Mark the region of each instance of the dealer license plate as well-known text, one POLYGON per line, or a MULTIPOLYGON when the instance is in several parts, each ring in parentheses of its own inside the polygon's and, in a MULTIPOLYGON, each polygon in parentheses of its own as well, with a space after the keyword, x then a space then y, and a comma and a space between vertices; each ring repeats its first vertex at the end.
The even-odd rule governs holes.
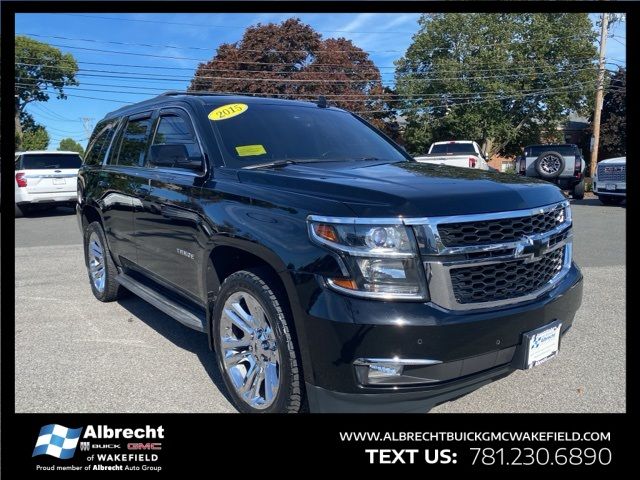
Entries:
POLYGON ((606 191, 607 190, 615 191, 616 189, 616 185, 614 184, 606 184, 605 187, 606 191))
POLYGON ((63 178, 53 178, 53 184, 56 185, 62 185, 66 183, 65 179, 63 178))
POLYGON ((525 338, 528 342, 526 365, 527 369, 532 368, 545 362, 551 359, 557 355, 559 348, 561 324, 558 320, 550 324, 525 334, 525 338))

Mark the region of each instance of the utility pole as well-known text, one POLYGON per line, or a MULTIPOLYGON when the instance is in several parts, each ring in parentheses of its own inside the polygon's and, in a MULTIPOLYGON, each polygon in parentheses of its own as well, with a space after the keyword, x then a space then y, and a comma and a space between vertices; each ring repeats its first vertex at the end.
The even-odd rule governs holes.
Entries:
POLYGON ((92 132, 93 132, 94 126, 93 122, 94 118, 92 117, 81 117, 81 120, 83 124, 83 128, 87 139, 90 137, 92 132))
POLYGON ((600 128, 601 118, 601 113, 603 105, 603 95, 605 72, 605 55, 606 43, 608 32, 608 14, 603 12, 601 20, 601 36, 600 41, 599 64, 598 77, 595 104, 595 108, 593 120, 593 141, 590 164, 590 172, 592 179, 596 170, 599 147, 600 128))

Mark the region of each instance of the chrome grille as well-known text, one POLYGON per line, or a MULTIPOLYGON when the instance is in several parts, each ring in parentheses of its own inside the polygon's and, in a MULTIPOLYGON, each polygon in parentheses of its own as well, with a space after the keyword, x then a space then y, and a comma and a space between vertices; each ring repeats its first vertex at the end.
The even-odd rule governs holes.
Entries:
POLYGON ((405 224, 413 226, 425 269, 431 302, 448 310, 467 310, 499 307, 531 300, 546 292, 559 282, 570 269, 572 260, 572 218, 568 200, 544 207, 522 210, 487 214, 433 217, 422 219, 405 219, 405 224))
POLYGON ((598 164, 598 181, 626 182, 626 166, 624 165, 598 164))
POLYGON ((527 295, 538 290, 561 271, 563 263, 564 249, 557 249, 544 255, 537 261, 529 262, 522 260, 490 264, 481 266, 457 268, 451 269, 451 278, 454 294, 458 303, 463 304, 496 301, 527 295))
POLYGON ((564 222, 564 208, 560 206, 552 210, 535 215, 474 222, 439 224, 438 229, 442 243, 446 246, 482 245, 486 244, 515 241, 527 235, 541 234, 549 231, 564 222))

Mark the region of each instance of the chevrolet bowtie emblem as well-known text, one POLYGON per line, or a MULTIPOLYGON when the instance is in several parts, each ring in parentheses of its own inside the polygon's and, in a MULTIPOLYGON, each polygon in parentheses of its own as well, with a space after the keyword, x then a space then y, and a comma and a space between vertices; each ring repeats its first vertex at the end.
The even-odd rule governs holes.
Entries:
POLYGON ((530 237, 524 237, 516 246, 515 256, 519 258, 524 258, 526 263, 540 260, 542 256, 546 253, 549 247, 549 239, 533 239, 530 237))

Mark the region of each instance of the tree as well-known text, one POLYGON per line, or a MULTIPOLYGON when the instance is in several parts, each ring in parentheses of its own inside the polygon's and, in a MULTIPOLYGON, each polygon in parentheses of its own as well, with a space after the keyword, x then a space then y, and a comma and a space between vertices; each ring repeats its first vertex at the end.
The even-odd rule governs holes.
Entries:
POLYGON ((379 127, 388 128, 390 113, 381 99, 385 97, 379 70, 369 58, 367 53, 345 38, 330 38, 323 40, 321 35, 295 17, 278 24, 260 24, 247 28, 241 40, 232 44, 221 44, 211 61, 199 65, 189 88, 194 91, 203 90, 310 100, 315 100, 323 94, 331 104, 358 113, 379 127))
POLYGON ((608 87, 608 91, 604 97, 601 119, 600 146, 599 156, 602 158, 607 158, 627 155, 626 154, 626 69, 620 68, 612 77, 608 87))
POLYGON ((61 140, 59 144, 58 151, 73 151, 77 152, 81 155, 85 154, 84 153, 84 148, 77 142, 71 138, 66 138, 61 140))
POLYGON ((41 126, 37 126, 34 130, 27 130, 23 132, 22 139, 21 151, 40 150, 46 150, 49 144, 50 139, 48 134, 45 128, 41 126))
POLYGON ((528 140, 556 130, 557 126, 573 111, 584 113, 590 108, 595 87, 596 69, 592 62, 596 59, 595 33, 587 14, 535 13, 442 13, 422 15, 419 22, 420 27, 405 55, 396 62, 396 90, 403 100, 401 109, 407 119, 405 138, 410 151, 417 154, 424 153, 433 141, 453 139, 477 140, 490 155, 500 152, 513 153, 528 140))
POLYGON ((29 103, 39 101, 49 101, 51 90, 56 91, 56 98, 61 99, 67 98, 64 92, 65 86, 79 85, 75 77, 78 70, 77 64, 72 54, 64 54, 58 49, 49 45, 24 36, 15 36, 15 56, 16 100, 15 123, 17 149, 21 146, 23 127, 20 120, 25 108, 29 103))

